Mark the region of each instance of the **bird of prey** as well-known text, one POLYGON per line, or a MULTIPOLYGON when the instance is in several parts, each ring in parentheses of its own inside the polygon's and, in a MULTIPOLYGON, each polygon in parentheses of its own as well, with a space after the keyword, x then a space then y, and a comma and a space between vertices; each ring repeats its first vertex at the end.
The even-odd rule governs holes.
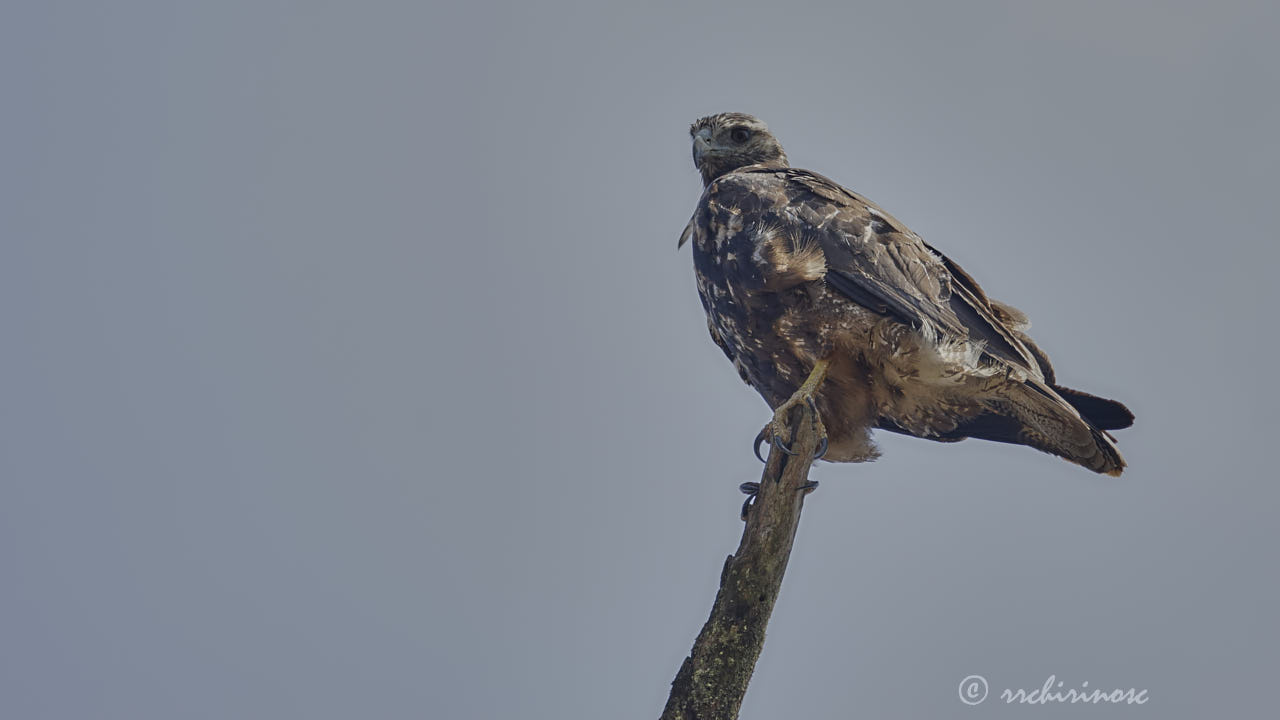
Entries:
POLYGON ((678 245, 692 241, 697 285, 712 337, 741 375, 776 412, 756 441, 771 440, 785 451, 786 413, 801 402, 813 406, 823 440, 819 454, 831 462, 862 462, 879 456, 869 431, 877 428, 947 443, 971 437, 1030 446, 1103 474, 1119 475, 1126 466, 1108 430, 1129 427, 1134 417, 1123 404, 1058 385, 1047 355, 1027 336, 1028 318, 1014 307, 990 299, 968 273, 874 203, 817 173, 791 167, 780 144, 759 119, 739 112, 703 117, 692 124, 693 157, 705 189, 678 245))

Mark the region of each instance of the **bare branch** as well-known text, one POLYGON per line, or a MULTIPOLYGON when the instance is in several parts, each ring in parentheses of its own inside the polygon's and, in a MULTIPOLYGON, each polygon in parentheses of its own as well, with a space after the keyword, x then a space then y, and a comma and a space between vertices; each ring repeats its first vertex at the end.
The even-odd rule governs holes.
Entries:
POLYGON ((759 493, 746 518, 744 532, 737 552, 726 559, 711 614, 677 674, 661 720, 731 720, 736 719, 764 641, 766 628, 778 595, 800 519, 808 473, 818 441, 812 409, 803 402, 788 415, 795 455, 789 456, 773 446, 762 475, 759 493))

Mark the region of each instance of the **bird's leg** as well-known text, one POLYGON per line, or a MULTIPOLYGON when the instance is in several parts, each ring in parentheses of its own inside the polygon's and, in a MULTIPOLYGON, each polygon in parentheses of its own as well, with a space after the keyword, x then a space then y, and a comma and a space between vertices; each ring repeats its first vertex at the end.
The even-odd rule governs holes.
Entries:
POLYGON ((820 459, 826 452, 828 445, 828 439, 825 427, 817 410, 814 398, 826 375, 831 360, 824 358, 817 361, 808 377, 796 392, 775 410, 773 418, 758 434, 755 441, 755 454, 763 462, 759 449, 761 445, 766 439, 789 456, 796 454, 786 446, 783 438, 787 436, 787 414, 801 403, 807 403, 812 410, 819 441, 814 459, 820 459))

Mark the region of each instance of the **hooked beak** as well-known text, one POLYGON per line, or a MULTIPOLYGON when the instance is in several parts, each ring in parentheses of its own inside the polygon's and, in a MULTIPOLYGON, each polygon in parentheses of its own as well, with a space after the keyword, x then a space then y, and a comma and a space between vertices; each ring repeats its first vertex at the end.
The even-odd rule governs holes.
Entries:
POLYGON ((711 134, 711 129, 707 128, 703 128, 698 133, 693 136, 693 158, 696 165, 700 165, 703 157, 712 151, 711 134))

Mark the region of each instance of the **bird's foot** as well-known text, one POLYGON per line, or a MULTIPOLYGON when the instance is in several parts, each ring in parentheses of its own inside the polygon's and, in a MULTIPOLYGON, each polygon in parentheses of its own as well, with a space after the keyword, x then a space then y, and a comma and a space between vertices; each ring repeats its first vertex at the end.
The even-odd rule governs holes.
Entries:
MULTIPOLYGON (((743 503, 740 514, 740 518, 746 522, 749 508, 753 506, 758 496, 760 489, 760 483, 756 482, 745 482, 739 485, 739 490, 747 496, 743 503)), ((819 481, 808 481, 800 486, 798 490, 806 495, 817 489, 819 485, 819 481)))
POLYGON ((786 454, 793 456, 797 454, 785 444, 789 435, 788 426, 788 413, 802 403, 807 404, 812 412, 819 440, 813 459, 818 460, 824 456, 829 446, 829 442, 825 427, 817 408, 814 397, 825 377, 828 364, 828 360, 819 360, 806 380, 792 396, 775 410, 772 420, 757 435, 754 444, 754 451, 757 458, 765 463, 765 459, 760 452, 760 447, 766 440, 786 454))
MULTIPOLYGON (((762 463, 767 461, 761 453, 761 447, 766 441, 788 455, 793 456, 797 453, 790 449, 780 437, 786 433, 786 414, 794 405, 785 404, 776 411, 773 419, 757 435, 753 444, 753 452, 762 463)), ((829 445, 829 440, 816 406, 811 397, 806 399, 813 412, 819 436, 819 440, 813 459, 817 460, 822 458, 826 453, 829 445)))

